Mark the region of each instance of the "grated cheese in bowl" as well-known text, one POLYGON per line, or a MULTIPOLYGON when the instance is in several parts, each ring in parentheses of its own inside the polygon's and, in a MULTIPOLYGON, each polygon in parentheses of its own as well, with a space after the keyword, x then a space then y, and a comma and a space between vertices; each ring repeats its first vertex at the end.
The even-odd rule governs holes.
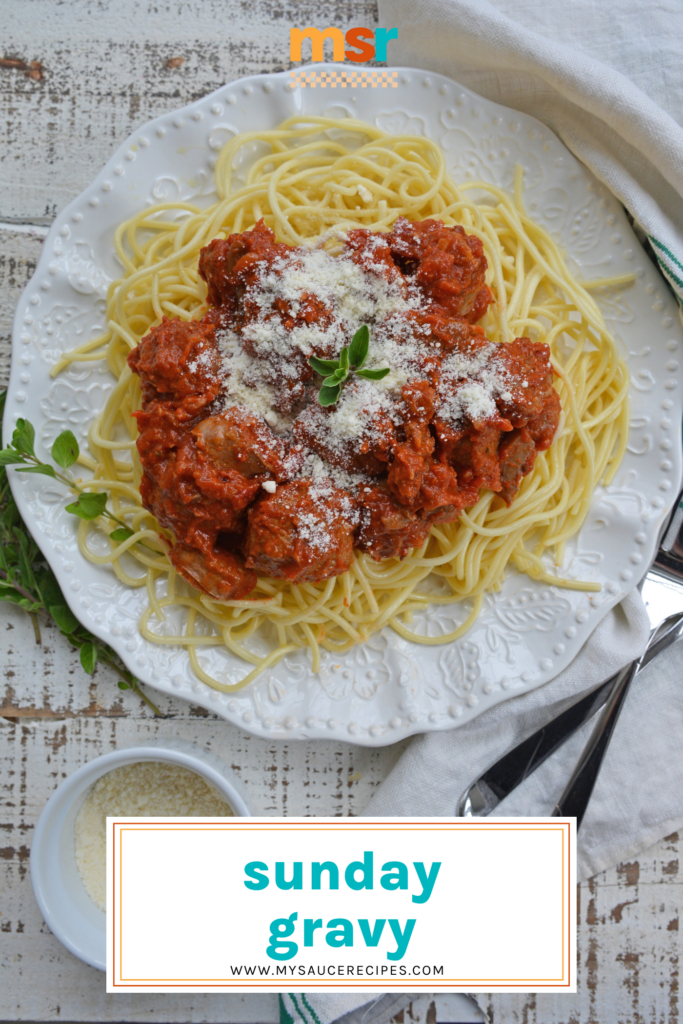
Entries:
POLYGON ((153 761, 141 761, 118 767, 99 778, 89 791, 75 821, 75 853, 77 866, 85 888, 91 900, 103 912, 106 908, 106 816, 135 817, 228 817, 233 815, 233 810, 224 798, 196 772, 177 764, 153 761))

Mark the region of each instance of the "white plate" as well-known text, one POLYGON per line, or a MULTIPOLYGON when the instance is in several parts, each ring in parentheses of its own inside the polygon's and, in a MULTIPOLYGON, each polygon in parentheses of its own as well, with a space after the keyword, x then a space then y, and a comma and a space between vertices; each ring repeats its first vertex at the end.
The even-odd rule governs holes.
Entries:
MULTIPOLYGON (((101 331, 107 283, 119 273, 111 245, 114 227, 148 204, 178 198, 211 202, 213 160, 225 141, 239 131, 271 128, 293 113, 359 117, 391 133, 427 134, 441 145, 455 180, 482 178, 511 189, 516 163, 524 164, 527 210, 565 247, 585 278, 635 271, 637 284, 625 290, 596 296, 630 366, 632 415, 628 453, 612 486, 597 489, 587 522, 566 556, 565 574, 601 582, 602 592, 590 595, 537 584, 524 575, 510 575, 501 593, 489 597, 475 626, 458 643, 428 647, 413 645, 387 629, 341 658, 326 654, 319 676, 311 673, 308 652, 296 653, 235 696, 217 693, 194 678, 185 651, 145 642, 136 627, 145 603, 144 591, 125 588, 110 571, 84 561, 75 542, 76 520, 63 510, 68 497, 45 477, 10 474, 19 508, 54 570, 74 612, 91 631, 110 644, 142 682, 198 703, 259 735, 284 738, 341 738, 369 745, 384 745, 416 732, 452 728, 515 694, 541 686, 569 664, 604 614, 638 582, 653 556, 660 526, 676 494, 681 474, 681 391, 676 379, 683 337, 673 298, 639 245, 619 204, 541 122, 480 98, 447 78, 413 69, 398 69, 397 88, 292 88, 289 72, 251 77, 229 84, 199 101, 141 127, 118 150, 90 187, 58 216, 46 240, 39 265, 17 308, 11 377, 5 417, 5 437, 21 415, 36 425, 38 446, 47 453, 56 434, 68 427, 82 440, 113 381, 104 366, 74 367, 52 380, 48 371, 61 353, 101 331)), ((463 606, 435 606, 424 615, 423 627, 431 636, 450 630, 464 615, 463 606)), ((213 647, 202 657, 230 683, 244 675, 244 663, 213 647)))

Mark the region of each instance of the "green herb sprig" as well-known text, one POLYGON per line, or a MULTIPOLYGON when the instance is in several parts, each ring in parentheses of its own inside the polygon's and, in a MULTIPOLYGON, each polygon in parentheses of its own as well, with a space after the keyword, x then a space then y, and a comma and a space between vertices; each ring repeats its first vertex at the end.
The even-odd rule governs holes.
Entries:
POLYGON ((324 377, 319 393, 318 399, 321 406, 329 406, 335 404, 340 397, 342 386, 354 374, 359 377, 371 380, 380 380, 390 372, 390 368, 374 369, 362 369, 368 354, 370 337, 369 328, 364 324, 354 335, 350 345, 342 347, 339 360, 327 360, 313 356, 309 357, 309 363, 314 370, 324 377))
POLYGON ((77 501, 66 506, 66 510, 84 520, 93 520, 101 516, 119 525, 109 536, 114 540, 120 542, 134 535, 128 526, 106 508, 107 494, 88 491, 82 483, 76 480, 67 470, 77 462, 80 452, 78 443, 72 432, 68 430, 62 432, 56 439, 51 449, 52 460, 65 472, 56 471, 52 465, 43 462, 34 454, 35 430, 32 424, 27 420, 18 418, 11 443, 0 452, 0 466, 16 465, 18 472, 45 475, 62 483, 78 494, 77 501))
MULTIPOLYGON (((139 681, 123 664, 113 650, 84 627, 70 610, 56 578, 22 519, 9 486, 6 469, 8 465, 17 465, 17 472, 29 472, 45 475, 64 483, 78 493, 77 501, 67 506, 67 510, 83 519, 92 520, 101 515, 120 524, 109 536, 119 542, 133 535, 129 528, 105 508, 107 495, 85 491, 67 470, 78 460, 79 446, 73 434, 68 430, 59 435, 51 450, 52 457, 63 473, 38 459, 34 452, 35 430, 27 420, 19 419, 10 446, 0 451, 0 601, 11 603, 25 610, 31 618, 37 643, 41 644, 40 619, 53 621, 70 644, 79 651, 81 666, 91 676, 98 662, 109 665, 119 677, 118 686, 121 690, 132 690, 158 715, 163 714, 141 688, 139 681)), ((6 391, 0 394, 0 419, 4 410, 6 391)))

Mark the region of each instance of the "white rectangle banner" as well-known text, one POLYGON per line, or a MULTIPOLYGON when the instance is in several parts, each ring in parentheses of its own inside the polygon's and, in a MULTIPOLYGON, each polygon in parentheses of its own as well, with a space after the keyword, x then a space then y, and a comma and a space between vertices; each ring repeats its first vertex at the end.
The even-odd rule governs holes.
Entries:
POLYGON ((341 992, 430 991, 575 992, 575 819, 314 818, 132 819, 108 818, 107 839, 107 992, 341 992))

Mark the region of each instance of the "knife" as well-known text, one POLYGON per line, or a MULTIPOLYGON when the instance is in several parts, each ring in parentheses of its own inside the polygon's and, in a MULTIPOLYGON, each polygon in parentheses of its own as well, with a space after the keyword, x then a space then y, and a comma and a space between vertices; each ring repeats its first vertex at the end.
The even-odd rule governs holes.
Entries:
POLYGON ((498 760, 467 788, 458 802, 456 814, 463 817, 486 816, 601 708, 605 709, 553 813, 582 817, 629 686, 636 673, 683 634, 683 491, 678 500, 653 563, 640 588, 650 619, 652 630, 646 651, 640 659, 624 668, 535 732, 498 760))

